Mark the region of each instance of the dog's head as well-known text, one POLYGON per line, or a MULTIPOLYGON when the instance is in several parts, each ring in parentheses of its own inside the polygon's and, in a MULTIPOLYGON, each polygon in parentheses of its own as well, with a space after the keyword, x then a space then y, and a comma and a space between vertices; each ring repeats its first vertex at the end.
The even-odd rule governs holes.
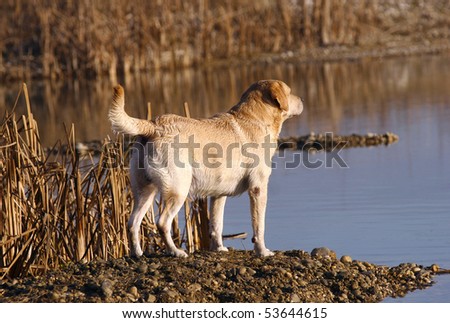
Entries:
POLYGON ((276 108, 280 109, 282 111, 282 115, 286 118, 289 118, 301 114, 303 110, 303 104, 301 98, 292 94, 290 87, 285 84, 284 82, 275 80, 271 80, 267 81, 262 81, 263 94, 265 94, 267 98, 269 103, 274 103, 276 108))
POLYGON ((277 80, 263 80, 252 84, 242 96, 241 101, 247 101, 252 100, 261 103, 263 103, 262 108, 268 110, 264 112, 271 114, 276 118, 281 117, 281 122, 291 117, 302 114, 303 108, 303 104, 301 99, 297 96, 291 94, 291 89, 284 82, 277 80))

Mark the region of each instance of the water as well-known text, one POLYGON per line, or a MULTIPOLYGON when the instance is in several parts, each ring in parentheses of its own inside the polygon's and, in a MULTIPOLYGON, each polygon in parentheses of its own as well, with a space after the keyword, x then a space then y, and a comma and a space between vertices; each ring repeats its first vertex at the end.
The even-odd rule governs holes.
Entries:
MULTIPOLYGON (((315 247, 326 246, 335 250, 338 255, 348 254, 353 258, 391 266, 404 262, 412 262, 424 265, 436 263, 445 268, 450 268, 450 84, 448 77, 450 70, 450 56, 425 56, 418 57, 338 63, 299 65, 245 66, 238 69, 196 70, 151 75, 126 82, 127 109, 133 115, 145 117, 147 102, 151 101, 154 115, 168 112, 182 113, 182 102, 188 101, 193 116, 206 116, 231 107, 250 83, 258 79, 269 78, 282 79, 291 86, 293 92, 305 99, 305 111, 302 116, 287 121, 282 135, 301 135, 311 132, 333 132, 342 134, 392 131, 400 136, 400 142, 388 147, 346 149, 340 153, 348 168, 339 167, 308 169, 303 166, 293 169, 283 167, 284 162, 292 157, 293 152, 288 152, 284 157, 275 157, 278 167, 273 170, 269 187, 269 200, 267 210, 266 243, 273 250, 302 249, 310 252, 315 247)), ((48 84, 34 81, 28 85, 31 91, 34 112, 39 122, 43 142, 50 145, 63 134, 62 123, 75 123, 79 140, 101 139, 110 133, 106 115, 111 95, 111 83, 48 84)), ((248 196, 229 199, 226 209, 224 233, 251 232, 248 196)), ((385 300, 399 302, 450 302, 450 276, 438 276, 435 285, 428 289, 408 294, 405 298, 385 300)), ((12 86, 0 88, 0 102, 12 107, 17 90, 12 86)), ((252 243, 249 239, 242 241, 226 241, 226 245, 238 248, 252 249, 252 243)), ((323 161, 326 157, 325 153, 318 153, 311 158, 323 161)))

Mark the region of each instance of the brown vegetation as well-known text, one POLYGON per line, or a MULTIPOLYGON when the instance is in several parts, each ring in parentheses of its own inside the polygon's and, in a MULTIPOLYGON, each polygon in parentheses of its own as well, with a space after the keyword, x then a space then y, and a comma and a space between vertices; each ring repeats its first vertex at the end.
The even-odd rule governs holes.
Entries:
POLYGON ((34 75, 55 78, 64 76, 73 77, 96 77, 107 74, 114 83, 118 75, 143 72, 152 69, 181 67, 202 65, 219 60, 240 59, 251 59, 262 55, 287 53, 291 55, 300 56, 312 48, 328 48, 394 46, 415 43, 429 46, 426 42, 438 40, 449 41, 450 9, 449 1, 401 1, 387 0, 365 1, 350 0, 248 1, 228 0, 219 2, 208 0, 182 1, 178 0, 164 1, 107 1, 101 0, 85 1, 5 0, 0 6, 3 18, 0 22, 0 77, 21 78, 34 75))

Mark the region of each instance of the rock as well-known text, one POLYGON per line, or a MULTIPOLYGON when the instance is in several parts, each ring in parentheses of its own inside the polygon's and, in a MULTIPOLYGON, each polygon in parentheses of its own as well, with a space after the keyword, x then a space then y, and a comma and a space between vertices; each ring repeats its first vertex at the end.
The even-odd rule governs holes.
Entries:
POLYGON ((311 256, 317 258, 325 258, 336 259, 336 253, 328 248, 326 247, 321 247, 317 248, 314 248, 311 253, 311 256))
POLYGON ((148 287, 153 288, 155 288, 159 286, 159 283, 157 279, 150 279, 148 282, 148 287))
POLYGON ((356 262, 356 266, 358 267, 361 272, 367 271, 367 269, 365 265, 361 262, 356 262))
POLYGON ((430 268, 432 272, 437 273, 440 269, 439 265, 435 264, 432 264, 430 268))
POLYGON ((200 284, 196 283, 189 285, 188 290, 190 293, 194 293, 199 291, 203 288, 202 287, 200 284))
POLYGON ((312 268, 315 267, 315 263, 312 259, 308 258, 306 259, 304 259, 301 261, 302 265, 308 268, 312 268))
POLYGON ((132 295, 136 297, 137 298, 139 297, 139 293, 137 287, 135 286, 131 286, 128 292, 132 295))
POLYGON ((338 298, 339 302, 348 302, 348 295, 346 293, 342 293, 338 298))
POLYGON ((145 263, 140 264, 137 268, 137 272, 143 274, 147 273, 148 269, 148 265, 145 263))
POLYGON ((155 295, 151 294, 149 294, 146 301, 149 303, 155 303, 157 299, 155 295))
POLYGON ((290 298, 291 303, 300 303, 301 301, 300 297, 295 293, 294 293, 292 294, 291 295, 291 300, 290 298))
POLYGON ((302 280, 298 282, 298 286, 300 287, 304 287, 308 286, 308 282, 303 280, 302 280))
POLYGON ((359 285, 357 281, 354 281, 351 286, 351 289, 355 291, 359 289, 359 285))
POLYGON ((53 301, 58 302, 60 300, 61 296, 60 294, 56 292, 52 292, 51 295, 52 302, 53 301))
POLYGON ((256 271, 251 268, 247 268, 247 273, 251 276, 255 275, 256 273, 256 271))
POLYGON ((324 273, 323 276, 328 279, 334 279, 336 277, 336 273, 333 271, 328 271, 324 273))
POLYGON ((247 272, 247 268, 245 267, 240 267, 238 271, 239 275, 245 275, 247 272))
POLYGON ((112 296, 113 292, 113 287, 114 285, 112 281, 108 279, 106 279, 102 281, 101 285, 101 289, 105 297, 108 298, 112 296))
POLYGON ((178 297, 179 297, 179 293, 177 291, 171 290, 165 290, 161 293, 161 297, 164 303, 165 302, 172 302, 177 301, 178 297))
POLYGON ((134 295, 130 293, 126 293, 125 298, 124 296, 124 301, 128 303, 132 302, 136 302, 137 301, 137 297, 134 295))
POLYGON ((151 263, 149 266, 149 268, 155 270, 160 268, 161 264, 159 263, 151 263))
POLYGON ((341 271, 339 271, 336 276, 337 278, 337 279, 341 280, 345 279, 349 277, 349 273, 347 271, 343 270, 341 271))
POLYGON ((345 264, 349 264, 352 263, 352 259, 351 257, 347 255, 343 255, 340 259, 341 262, 345 264))

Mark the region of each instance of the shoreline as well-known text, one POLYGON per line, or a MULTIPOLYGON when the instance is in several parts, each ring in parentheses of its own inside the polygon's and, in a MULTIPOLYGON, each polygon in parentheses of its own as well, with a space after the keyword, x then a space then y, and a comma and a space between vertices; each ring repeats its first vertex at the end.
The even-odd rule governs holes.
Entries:
MULTIPOLYGON (((268 65, 269 64, 306 64, 343 62, 356 61, 364 59, 375 59, 434 55, 450 55, 450 41, 444 40, 433 41, 425 40, 424 43, 411 42, 402 45, 392 46, 388 46, 381 44, 378 46, 325 46, 309 48, 302 50, 293 51, 289 50, 281 53, 263 53, 247 58, 242 58, 212 59, 208 61, 204 61, 202 65, 196 64, 178 67, 168 67, 152 68, 142 71, 131 73, 138 75, 142 73, 161 72, 188 69, 205 69, 231 67, 242 66, 254 64, 268 65)), ((52 78, 43 76, 41 69, 35 69, 24 72, 18 67, 13 67, 12 71, 8 73, 4 73, 0 79, 7 84, 15 82, 19 80, 23 81, 31 80, 53 80, 52 78)), ((94 77, 73 77, 68 75, 61 78, 65 81, 70 80, 76 80, 97 81, 110 78, 107 74, 94 77)), ((117 74, 121 78, 131 76, 129 75, 117 74)))
POLYGON ((263 258, 255 257, 252 251, 243 251, 231 250, 227 253, 207 252, 196 252, 185 259, 174 258, 155 253, 138 259, 127 257, 105 261, 95 261, 84 264, 68 264, 66 267, 35 278, 9 279, 0 280, 0 294, 3 302, 138 302, 274 302, 280 303, 297 302, 379 302, 388 297, 401 297, 417 289, 432 287, 434 275, 439 273, 437 265, 426 266, 410 263, 391 267, 372 264, 364 261, 352 260, 350 256, 342 256, 339 261, 333 251, 324 247, 314 249, 311 253, 300 250, 277 251, 273 257, 263 258))
POLYGON ((411 42, 403 45, 391 46, 386 46, 382 44, 378 46, 332 46, 309 48, 302 51, 288 51, 281 53, 268 53, 259 55, 252 58, 242 58, 236 59, 216 60, 207 63, 202 68, 233 66, 253 64, 290 63, 305 64, 342 62, 349 61, 354 61, 364 59, 373 59, 390 58, 411 56, 434 55, 441 55, 450 54, 450 42, 446 40, 434 41, 427 40, 422 43, 411 42))

